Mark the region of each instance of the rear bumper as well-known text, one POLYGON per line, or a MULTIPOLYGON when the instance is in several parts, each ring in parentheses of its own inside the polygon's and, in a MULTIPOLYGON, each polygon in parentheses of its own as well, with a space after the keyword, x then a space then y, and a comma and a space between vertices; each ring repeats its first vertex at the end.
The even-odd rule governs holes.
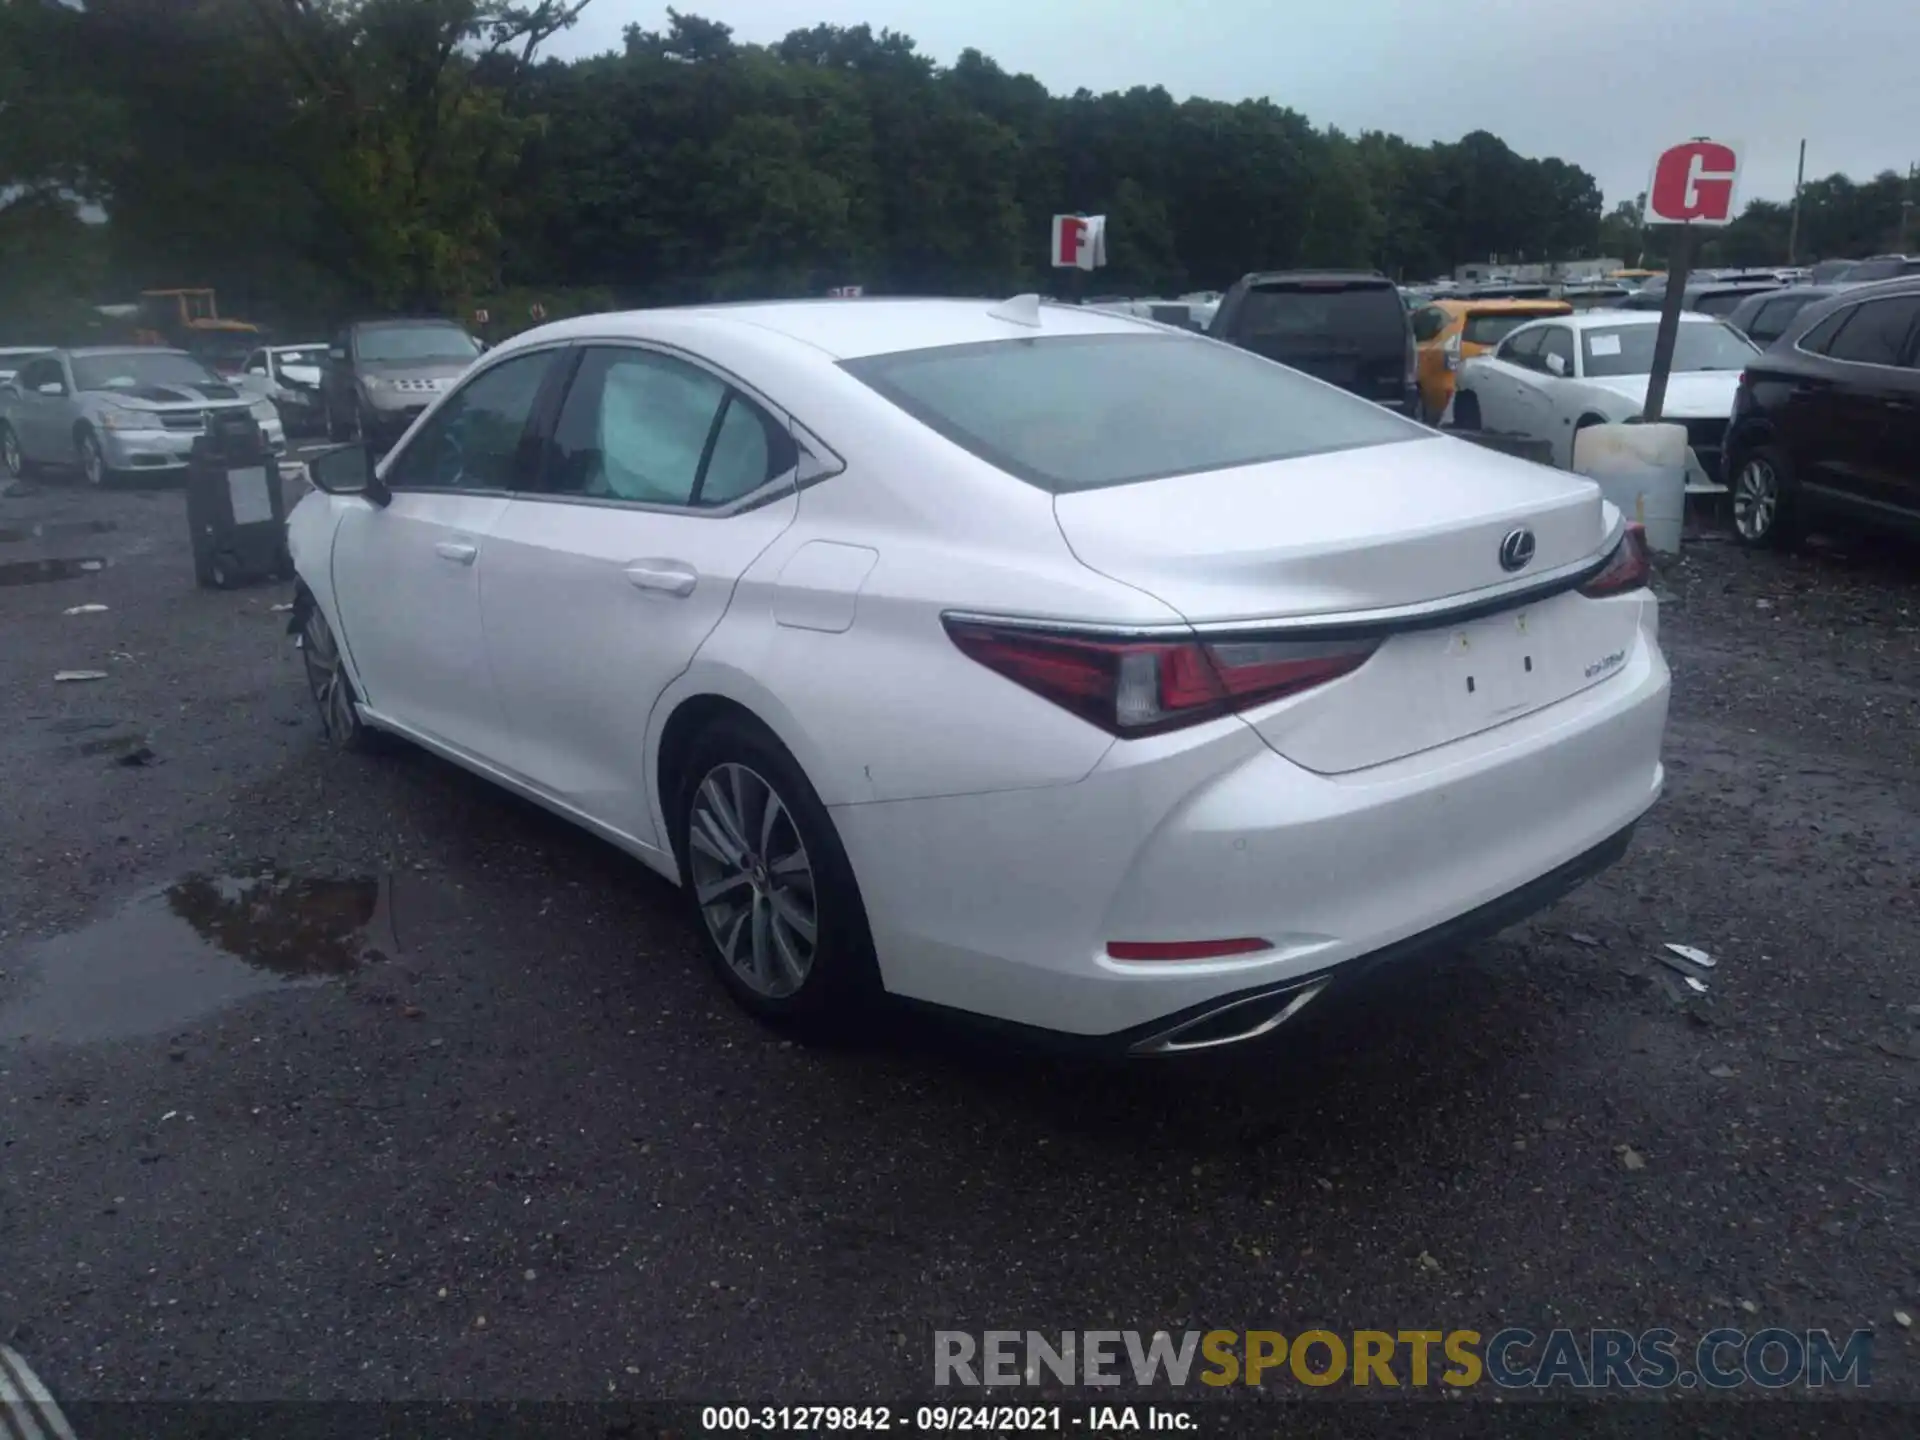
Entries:
POLYGON ((1644 631, 1625 665, 1611 679, 1527 716, 1424 752, 1344 775, 1317 775, 1281 757, 1237 718, 1114 747, 1086 779, 1072 786, 835 807, 834 817, 862 888, 884 982, 892 994, 1027 1030, 1055 1032, 1082 1047, 1126 1053, 1229 1002, 1301 991, 1340 972, 1453 943, 1486 923, 1507 924, 1618 855, 1633 824, 1658 797, 1669 678, 1651 631, 1644 631), (1105 953, 1108 940, 1170 941, 1259 937, 1269 948, 1228 959, 1176 963, 1115 961, 1105 953))

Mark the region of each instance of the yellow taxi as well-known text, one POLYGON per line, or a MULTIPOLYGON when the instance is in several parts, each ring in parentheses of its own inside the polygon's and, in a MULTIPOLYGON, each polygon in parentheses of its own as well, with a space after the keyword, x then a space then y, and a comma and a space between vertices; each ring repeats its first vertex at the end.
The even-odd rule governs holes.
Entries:
POLYGON ((1457 373, 1466 359, 1486 352, 1517 327, 1535 319, 1572 313, 1573 306, 1564 300, 1470 299, 1440 299, 1413 312, 1410 318, 1418 355, 1418 379, 1422 416, 1429 424, 1438 424, 1453 396, 1457 373))

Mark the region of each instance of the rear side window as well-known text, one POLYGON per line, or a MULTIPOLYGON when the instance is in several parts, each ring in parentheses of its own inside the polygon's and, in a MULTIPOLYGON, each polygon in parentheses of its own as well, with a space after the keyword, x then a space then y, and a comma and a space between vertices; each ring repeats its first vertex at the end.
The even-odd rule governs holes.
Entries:
POLYGON ((1490 346, 1496 344, 1518 327, 1531 323, 1540 317, 1534 314, 1520 313, 1481 312, 1469 314, 1466 319, 1462 339, 1467 343, 1490 346))
POLYGON ((1327 343, 1369 351, 1397 350, 1405 346, 1408 322, 1405 308, 1392 286, 1372 284, 1344 285, 1335 283, 1322 286, 1290 284, 1249 289, 1231 326, 1234 338, 1266 342, 1263 351, 1284 359, 1283 349, 1324 349, 1327 343))
MULTIPOLYGON (((980 458, 1041 489, 1061 493, 1422 438, 1432 433, 1367 401, 1330 388, 1238 348, 1180 336, 1119 334, 1010 340, 895 353, 842 362, 842 368, 926 425, 980 458)), ((1391 289, 1377 292, 1398 312, 1398 298, 1391 289)))
POLYGON ((1920 295, 1892 297, 1859 305, 1840 327, 1825 352, 1832 359, 1872 365, 1896 366, 1902 363, 1908 338, 1920 313, 1920 295))
POLYGON ((1783 334, 1793 317, 1815 297, 1799 297, 1788 295, 1766 302, 1759 307, 1748 329, 1749 336, 1759 344, 1768 344, 1783 334))

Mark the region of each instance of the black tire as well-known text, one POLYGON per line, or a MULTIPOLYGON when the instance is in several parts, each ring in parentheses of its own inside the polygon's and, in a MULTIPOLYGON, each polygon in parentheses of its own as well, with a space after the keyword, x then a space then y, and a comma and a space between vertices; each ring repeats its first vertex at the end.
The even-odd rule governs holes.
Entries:
POLYGON ((101 489, 110 487, 116 478, 116 473, 107 464, 97 438, 91 429, 83 428, 76 433, 76 454, 78 467, 83 480, 90 488, 101 489))
POLYGON ((383 735, 364 724, 354 707, 357 697, 325 615, 311 597, 302 597, 301 653, 310 692, 318 710, 323 735, 331 746, 340 750, 365 753, 379 749, 383 735))
POLYGON ((1729 476, 1729 499, 1735 542, 1750 549, 1789 548, 1798 542, 1803 534, 1799 492, 1792 464, 1784 452, 1773 446, 1761 446, 1739 453, 1736 467, 1729 476))
POLYGON ((1478 432, 1482 427, 1481 417, 1477 397, 1471 392, 1457 391, 1453 403, 1454 429, 1478 432))
POLYGON ((0 468, 10 479, 19 480, 26 478, 29 467, 17 438, 10 425, 0 422, 0 468))
POLYGON ((689 745, 669 817, 693 921, 716 973, 738 1003, 757 1018, 810 1040, 845 1040, 856 1035, 882 994, 878 970, 860 891, 831 819, 799 765, 774 736, 755 722, 729 715, 711 725, 689 745), (753 780, 764 786, 780 812, 769 819, 766 807, 754 810, 753 780), (732 833, 712 822, 730 807, 735 812, 732 833), (809 923, 813 931, 810 953, 799 959, 809 923), (726 855, 740 838, 747 844, 738 859, 726 855))

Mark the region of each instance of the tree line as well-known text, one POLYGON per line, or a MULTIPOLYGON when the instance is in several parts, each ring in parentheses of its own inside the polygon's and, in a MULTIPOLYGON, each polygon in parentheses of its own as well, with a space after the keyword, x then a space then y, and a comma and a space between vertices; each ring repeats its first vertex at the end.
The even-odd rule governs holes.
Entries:
MULTIPOLYGON (((1097 288, 1143 294, 1222 287, 1247 270, 1309 265, 1375 268, 1407 279, 1437 276, 1470 259, 1552 260, 1596 253, 1659 259, 1660 236, 1642 234, 1631 203, 1606 214, 1593 176, 1563 159, 1524 157, 1484 130, 1426 146, 1374 131, 1349 136, 1271 101, 1177 100, 1160 87, 1058 96, 973 49, 942 67, 896 31, 817 25, 769 45, 741 44, 725 24, 673 11, 663 31, 628 26, 620 51, 566 63, 542 54, 587 0, 0 0, 0 331, 60 323, 78 300, 125 299, 146 286, 215 285, 225 311, 300 327, 367 310, 455 311, 546 296, 548 308, 809 294, 847 283, 885 292, 1002 294, 1059 283, 1044 261, 1050 216, 1069 209, 1109 215, 1109 260, 1097 288)), ((1803 254, 1865 252, 1897 233, 1901 181, 1889 175, 1859 186, 1837 175, 1810 186, 1799 240, 1803 254)), ((1786 258, 1785 208, 1759 201, 1703 254, 1702 263, 1778 263, 1786 258)))

